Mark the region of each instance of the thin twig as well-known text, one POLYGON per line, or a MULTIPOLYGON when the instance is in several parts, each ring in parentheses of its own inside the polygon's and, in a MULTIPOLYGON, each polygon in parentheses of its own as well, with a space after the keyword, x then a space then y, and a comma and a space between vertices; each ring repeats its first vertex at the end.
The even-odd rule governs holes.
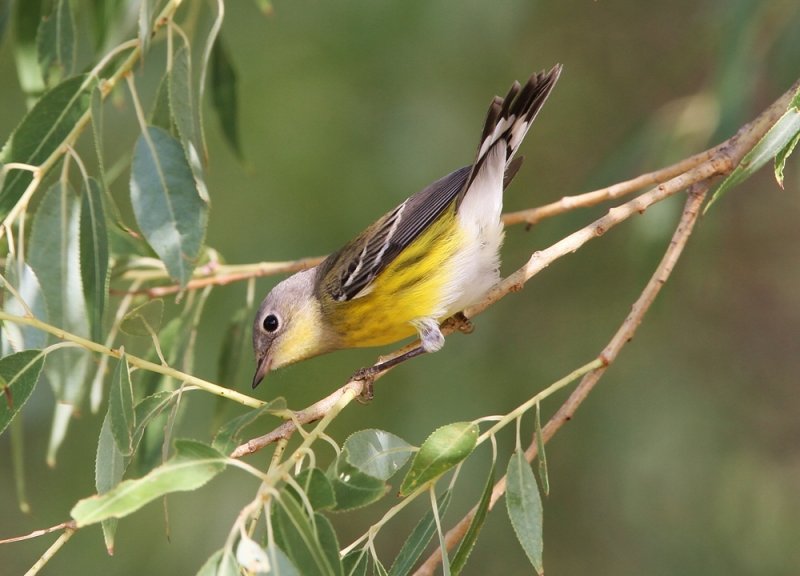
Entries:
POLYGON ((67 529, 75 529, 76 527, 75 522, 70 520, 48 528, 36 530, 28 534, 0 540, 0 545, 22 541, 40 537, 47 534, 67 529))

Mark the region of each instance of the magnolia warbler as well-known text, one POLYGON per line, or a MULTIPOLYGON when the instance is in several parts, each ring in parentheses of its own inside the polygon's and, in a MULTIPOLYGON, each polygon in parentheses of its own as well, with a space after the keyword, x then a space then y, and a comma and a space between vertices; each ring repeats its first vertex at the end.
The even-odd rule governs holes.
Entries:
POLYGON ((253 325, 253 346, 258 366, 252 383, 255 388, 270 370, 337 349, 385 345, 418 333, 422 352, 438 351, 444 343, 440 322, 480 300, 499 279, 499 251, 504 234, 501 218, 503 191, 521 165, 522 158, 511 161, 535 117, 560 76, 560 64, 548 71, 532 75, 524 86, 515 81, 505 98, 495 97, 491 102, 474 163, 450 173, 404 201, 318 265, 300 272, 277 284, 261 303, 253 325))

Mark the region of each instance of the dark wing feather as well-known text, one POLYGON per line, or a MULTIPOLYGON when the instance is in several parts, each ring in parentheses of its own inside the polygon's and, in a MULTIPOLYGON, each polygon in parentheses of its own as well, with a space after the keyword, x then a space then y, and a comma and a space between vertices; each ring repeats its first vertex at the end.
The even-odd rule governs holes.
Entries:
POLYGON ((316 290, 321 297, 324 293, 340 303, 367 294, 371 282, 408 246, 453 203, 457 206, 480 170, 489 151, 498 145, 505 145, 507 162, 504 183, 504 189, 519 169, 522 160, 511 161, 512 157, 534 117, 543 104, 560 74, 561 67, 557 65, 547 73, 534 74, 523 87, 515 81, 505 98, 496 97, 491 101, 475 163, 455 171, 428 186, 385 215, 372 226, 337 252, 329 256, 319 267, 316 278, 316 290), (501 133, 496 130, 499 124, 505 121, 509 123, 501 133), (516 142, 515 148, 510 145, 512 141, 516 142))
POLYGON ((378 222, 324 261, 320 266, 317 289, 325 291, 337 301, 346 301, 357 297, 386 266, 390 263, 434 221, 448 208, 464 185, 472 167, 466 166, 431 184, 382 217, 378 222))

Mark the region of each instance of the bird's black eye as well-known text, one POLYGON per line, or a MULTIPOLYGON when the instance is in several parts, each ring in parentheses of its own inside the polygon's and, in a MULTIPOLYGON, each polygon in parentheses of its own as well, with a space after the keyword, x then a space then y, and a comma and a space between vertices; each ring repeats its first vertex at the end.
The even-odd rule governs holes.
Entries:
POLYGON ((276 315, 270 314, 264 318, 263 323, 263 327, 266 332, 273 332, 278 329, 279 325, 279 321, 276 315))

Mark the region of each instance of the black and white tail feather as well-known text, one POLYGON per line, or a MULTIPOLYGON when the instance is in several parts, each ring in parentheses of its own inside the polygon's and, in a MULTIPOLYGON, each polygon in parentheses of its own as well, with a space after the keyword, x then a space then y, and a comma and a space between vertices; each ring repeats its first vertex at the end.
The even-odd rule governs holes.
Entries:
MULTIPOLYGON (((372 281, 449 206, 454 205, 461 225, 470 241, 452 262, 456 272, 447 292, 453 296, 447 299, 431 320, 437 320, 459 311, 478 300, 498 280, 499 250, 503 237, 501 216, 503 191, 521 166, 522 158, 513 159, 514 155, 561 73, 561 65, 556 65, 551 70, 532 75, 523 87, 515 81, 505 98, 495 97, 490 106, 474 163, 450 173, 409 198, 340 250, 327 258, 318 268, 315 281, 315 290, 320 297, 323 291, 336 302, 344 302, 369 294, 372 281)), ((432 324, 426 319, 419 319, 426 325, 432 324)))

